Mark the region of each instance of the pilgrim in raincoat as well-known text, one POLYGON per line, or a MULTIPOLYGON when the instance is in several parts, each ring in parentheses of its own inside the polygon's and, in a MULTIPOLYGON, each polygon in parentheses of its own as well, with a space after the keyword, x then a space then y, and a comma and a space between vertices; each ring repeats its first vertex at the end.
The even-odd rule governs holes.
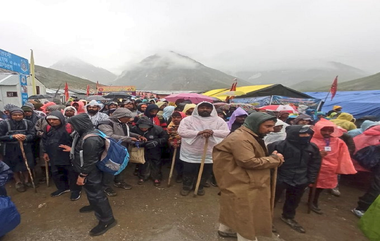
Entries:
POLYGON ((321 166, 320 171, 317 182, 317 188, 326 189, 331 189, 336 187, 338 183, 337 178, 337 174, 355 174, 356 171, 351 160, 349 151, 347 146, 344 141, 338 138, 344 133, 334 124, 330 120, 322 119, 317 122, 314 128, 314 134, 311 142, 318 146, 320 151, 324 151, 326 146, 329 150, 327 155, 323 157, 321 166), (334 132, 332 133, 330 138, 326 139, 322 136, 321 131, 324 127, 334 127, 334 132))

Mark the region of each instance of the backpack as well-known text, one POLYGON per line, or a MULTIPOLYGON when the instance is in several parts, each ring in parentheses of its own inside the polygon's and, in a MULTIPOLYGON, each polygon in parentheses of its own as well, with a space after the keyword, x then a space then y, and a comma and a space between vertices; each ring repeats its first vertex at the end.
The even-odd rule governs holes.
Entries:
POLYGON ((87 138, 93 136, 99 136, 105 140, 105 148, 101 156, 100 160, 97 164, 97 167, 102 171, 108 173, 112 173, 113 175, 117 175, 121 173, 127 166, 129 161, 129 154, 127 148, 121 145, 121 141, 117 141, 111 138, 107 137, 104 133, 99 130, 98 129, 96 134, 89 134, 84 137, 83 141, 87 138))
POLYGON ((355 153, 354 158, 361 166, 369 170, 379 165, 380 161, 380 145, 375 145, 377 146, 368 146, 364 148, 361 149, 355 153))

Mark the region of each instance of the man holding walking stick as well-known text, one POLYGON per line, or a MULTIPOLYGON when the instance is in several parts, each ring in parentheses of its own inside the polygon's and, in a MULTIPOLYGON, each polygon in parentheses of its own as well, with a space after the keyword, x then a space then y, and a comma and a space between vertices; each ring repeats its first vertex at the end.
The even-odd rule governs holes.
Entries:
POLYGON ((183 163, 183 187, 180 193, 181 195, 186 196, 194 189, 196 189, 196 182, 199 173, 201 174, 201 178, 196 195, 202 196, 206 193, 203 188, 205 183, 210 177, 212 170, 212 150, 214 146, 222 141, 230 132, 227 124, 223 119, 218 116, 214 106, 208 102, 201 102, 196 107, 191 115, 183 119, 180 124, 178 129, 178 133, 181 137, 180 159, 183 163), (198 172, 202 171, 200 162, 204 162, 203 173, 198 172), (205 151, 204 160, 201 160, 203 152, 205 151), (205 142, 208 137, 208 143, 205 142))
POLYGON ((33 169, 34 165, 32 147, 35 136, 35 130, 31 121, 24 119, 24 112, 21 108, 15 107, 10 110, 10 119, 5 120, 0 122, 0 142, 3 142, 2 149, 2 153, 4 157, 4 161, 11 169, 14 173, 14 178, 16 182, 15 186, 17 191, 21 192, 25 192, 27 187, 32 187, 32 183, 27 168, 33 169), (21 144, 25 152, 25 161, 24 159, 20 144, 21 144))
POLYGON ((267 134, 272 131, 277 120, 276 118, 266 113, 256 112, 248 116, 245 120, 243 126, 233 132, 223 141, 214 147, 213 153, 214 167, 214 174, 221 191, 220 206, 220 223, 218 234, 223 237, 237 237, 239 241, 244 241, 257 240, 256 236, 272 237, 272 213, 273 209, 272 202, 274 195, 273 191, 275 183, 274 177, 271 181, 271 169, 275 169, 281 165, 284 161, 283 156, 275 151, 269 154, 262 138, 267 134))

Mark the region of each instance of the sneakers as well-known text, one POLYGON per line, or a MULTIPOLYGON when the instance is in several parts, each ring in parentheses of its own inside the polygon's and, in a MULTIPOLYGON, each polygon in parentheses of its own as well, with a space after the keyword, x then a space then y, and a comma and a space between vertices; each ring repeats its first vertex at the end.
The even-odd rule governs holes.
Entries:
POLYGON ((68 190, 58 190, 50 194, 52 198, 53 197, 57 197, 60 196, 65 193, 70 192, 69 188, 68 190))
POLYGON ((112 188, 108 187, 103 191, 105 192, 107 196, 112 197, 117 195, 117 194, 112 188))
POLYGON ((330 189, 330 193, 335 196, 338 197, 340 197, 341 194, 338 187, 332 189, 330 189))
POLYGON ((125 182, 117 182, 119 183, 114 183, 114 186, 118 188, 122 188, 126 190, 128 190, 132 189, 132 186, 128 184, 125 182))
POLYGON ((219 236, 227 238, 231 237, 229 238, 237 238, 237 233, 224 232, 219 230, 218 231, 219 236))
POLYGON ((90 230, 89 235, 92 236, 98 236, 103 234, 109 230, 110 228, 114 227, 117 223, 118 222, 114 219, 110 220, 112 221, 106 223, 100 222, 99 223, 97 226, 90 230))
POLYGON ((351 210, 352 213, 359 218, 360 218, 364 215, 365 211, 359 210, 355 208, 351 210))
POLYGON ((89 206, 85 206, 79 209, 79 212, 82 213, 86 213, 94 211, 95 210, 91 207, 93 206, 87 205, 89 206))
POLYGON ((25 192, 26 190, 26 188, 24 184, 20 182, 18 183, 17 184, 16 182, 15 187, 18 192, 25 192))
POLYGON ((205 190, 203 189, 199 189, 197 193, 198 196, 204 196, 205 194, 205 190))
POLYGON ((190 190, 183 189, 180 191, 180 195, 185 196, 186 196, 192 191, 190 190))
POLYGON ((306 233, 305 232, 304 228, 300 225, 293 219, 289 219, 282 217, 281 216, 281 220, 287 224, 293 229, 298 232, 302 233, 306 233))
POLYGON ((156 180, 158 179, 154 180, 154 186, 158 187, 159 185, 160 187, 160 180, 156 180))
POLYGON ((79 200, 81 196, 81 191, 72 191, 71 194, 70 200, 73 201, 79 200))
POLYGON ((314 205, 314 204, 312 205, 311 206, 311 211, 312 211, 318 214, 322 215, 323 213, 320 208, 314 205))
POLYGON ((144 180, 143 179, 139 179, 137 183, 138 185, 142 185, 144 182, 144 180))

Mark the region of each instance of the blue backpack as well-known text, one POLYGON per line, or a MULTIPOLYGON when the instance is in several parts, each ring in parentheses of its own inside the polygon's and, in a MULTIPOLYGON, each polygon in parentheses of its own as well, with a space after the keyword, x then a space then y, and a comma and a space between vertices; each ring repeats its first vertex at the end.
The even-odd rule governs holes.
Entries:
POLYGON ((105 149, 101 156, 100 160, 97 164, 97 167, 102 171, 108 173, 112 173, 113 175, 117 175, 121 173, 127 166, 129 161, 129 154, 127 148, 121 145, 121 141, 117 141, 111 138, 107 137, 104 133, 97 129, 97 134, 89 134, 84 137, 83 141, 87 138, 91 136, 99 136, 105 140, 105 149))

